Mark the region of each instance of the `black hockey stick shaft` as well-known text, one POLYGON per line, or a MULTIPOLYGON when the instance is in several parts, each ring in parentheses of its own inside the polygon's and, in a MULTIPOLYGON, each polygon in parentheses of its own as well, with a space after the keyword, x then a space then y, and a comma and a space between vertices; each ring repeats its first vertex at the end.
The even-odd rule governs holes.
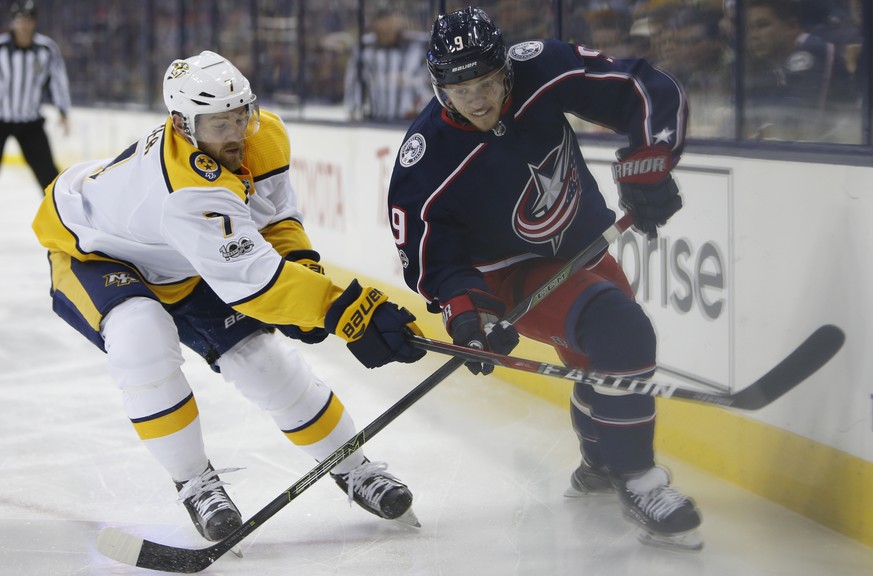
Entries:
MULTIPOLYGON (((844 333, 837 326, 823 325, 816 330, 801 344, 778 364, 763 376, 737 393, 709 393, 672 383, 665 383, 650 379, 610 375, 479 350, 417 336, 410 336, 410 342, 418 348, 450 355, 466 361, 490 362, 496 366, 565 379, 588 385, 668 398, 675 398, 745 410, 757 410, 771 403, 801 383, 829 361, 841 348, 845 340, 844 333)), ((685 376, 692 383, 693 377, 685 376)))
MULTIPOLYGON (((371 438, 463 364, 463 360, 453 358, 441 367, 315 467, 224 539, 209 547, 201 549, 178 548, 142 539, 138 556, 135 560, 135 566, 168 572, 193 573, 202 571, 235 546, 331 470, 339 463, 365 444, 371 438)), ((113 529, 104 529, 115 531, 108 533, 107 538, 118 538, 126 544, 128 535, 119 533, 113 529)), ((101 548, 98 536, 98 546, 105 555, 107 551, 101 548)))
POLYGON ((632 219, 630 214, 624 214, 618 221, 606 230, 586 248, 569 261, 557 272, 534 292, 514 306, 502 319, 512 324, 516 322, 531 309, 552 293, 579 269, 588 264, 597 256, 606 250, 613 241, 632 225, 632 219))
MULTIPOLYGON (((268 504, 237 529, 222 540, 206 548, 198 549, 181 548, 158 543, 134 536, 113 528, 104 528, 98 536, 97 546, 101 553, 118 561, 148 569, 179 573, 194 573, 204 570, 293 500, 376 434, 456 370, 465 363, 461 358, 452 358, 369 424, 351 439, 312 469, 303 477, 268 504)), ((572 259, 536 291, 515 306, 504 318, 511 323, 518 320, 550 294, 577 270, 586 265, 599 255, 632 224, 631 216, 626 214, 572 259)))

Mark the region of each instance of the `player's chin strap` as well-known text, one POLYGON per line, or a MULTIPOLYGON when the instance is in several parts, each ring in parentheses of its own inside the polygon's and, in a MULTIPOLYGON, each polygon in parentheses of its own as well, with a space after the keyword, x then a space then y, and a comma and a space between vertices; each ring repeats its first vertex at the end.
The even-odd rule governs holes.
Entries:
MULTIPOLYGON (((126 564, 159 571, 179 573, 192 573, 202 571, 244 539, 318 480, 329 473, 335 466, 361 447, 381 430, 465 363, 463 359, 453 357, 363 429, 239 527, 222 540, 206 548, 196 549, 181 548, 158 543, 109 527, 102 529, 97 538, 97 549, 105 556, 126 564)), ((566 281, 572 274, 595 259, 633 223, 630 216, 624 215, 548 280, 537 290, 514 307, 503 319, 513 324, 566 281)))

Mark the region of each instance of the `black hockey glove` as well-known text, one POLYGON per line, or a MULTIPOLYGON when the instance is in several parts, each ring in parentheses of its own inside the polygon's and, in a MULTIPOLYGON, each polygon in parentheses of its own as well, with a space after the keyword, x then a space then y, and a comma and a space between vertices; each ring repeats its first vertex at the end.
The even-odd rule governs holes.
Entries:
MULTIPOLYGON (((317 327, 309 329, 304 329, 295 325, 281 325, 277 327, 281 333, 291 338, 299 340, 307 344, 316 344, 325 340, 330 333, 323 328, 317 327)), ((317 273, 324 274, 324 268, 319 264, 320 256, 315 250, 298 250, 285 255, 285 259, 304 266, 317 273)))
POLYGON ((278 325, 277 327, 281 333, 288 337, 301 341, 306 344, 316 344, 325 340, 329 334, 324 328, 316 327, 307 330, 295 325, 278 325))
MULTIPOLYGON (((501 354, 509 354, 519 342, 519 334, 513 326, 505 321, 499 321, 505 310, 505 305, 493 295, 480 290, 469 290, 448 300, 443 307, 443 319, 447 332, 451 335, 454 344, 482 350, 489 350, 501 354)), ((494 368, 494 364, 469 361, 464 364, 474 374, 490 374, 494 368)))
POLYGON ((625 148, 617 152, 618 162, 613 164, 613 176, 617 184, 621 208, 630 213, 633 219, 634 227, 652 239, 657 238, 657 228, 663 224, 682 207, 682 200, 677 186, 669 173, 674 164, 671 152, 666 146, 653 146, 635 149, 625 148))
POLYGON ((320 263, 320 254, 314 250, 295 250, 285 255, 286 260, 302 265, 321 275, 325 273, 324 268, 320 263))
POLYGON ((382 292, 372 287, 362 288, 356 279, 349 286, 331 306, 326 313, 325 328, 348 342, 347 347, 360 362, 368 368, 379 367, 393 361, 408 363, 415 362, 424 356, 425 352, 408 344, 406 337, 410 334, 423 335, 414 322, 415 316, 406 310, 389 301, 382 292))

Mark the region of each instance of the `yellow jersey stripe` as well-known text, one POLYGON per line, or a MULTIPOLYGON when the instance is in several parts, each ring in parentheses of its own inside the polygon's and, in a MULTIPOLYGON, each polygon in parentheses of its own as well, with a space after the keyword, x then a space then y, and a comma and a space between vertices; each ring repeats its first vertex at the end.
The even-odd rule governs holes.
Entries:
POLYGON ((50 250, 57 250, 76 255, 78 260, 86 260, 88 255, 79 250, 77 237, 62 223, 55 204, 54 195, 54 185, 57 181, 46 189, 46 197, 40 204, 35 218, 32 224, 33 229, 42 244, 50 250))
POLYGON ((275 114, 265 110, 260 110, 260 128, 258 132, 246 141, 246 165, 251 171, 254 177, 258 179, 262 176, 287 168, 290 163, 290 142, 286 131, 279 117, 275 114))
POLYGON ((294 262, 283 262, 273 281, 254 297, 242 302, 229 303, 233 308, 239 312, 268 324, 283 325, 293 324, 305 329, 324 326, 326 311, 344 290, 333 284, 329 278, 294 262))
POLYGON ((157 284, 145 283, 159 299, 162 304, 175 304, 192 293, 194 289, 201 280, 201 276, 194 276, 178 282, 167 284, 157 284))
POLYGON ((137 433, 142 440, 146 440, 165 437, 182 430, 189 425, 198 417, 199 412, 192 392, 186 398, 176 405, 166 410, 147 417, 136 419, 130 419, 137 433))
POLYGON ((312 250, 312 245, 310 240, 306 234, 301 223, 292 219, 288 219, 267 226, 261 232, 262 236, 269 242, 280 255, 285 256, 292 252, 300 250, 312 250))
POLYGON ((99 333, 102 316, 95 306, 86 290, 72 270, 72 259, 70 255, 61 252, 52 251, 49 256, 51 268, 52 289, 61 292, 71 302, 93 330, 99 333))
POLYGON ((302 446, 313 444, 326 438, 334 429, 338 423, 344 411, 344 406, 336 395, 331 393, 330 397, 322 411, 306 424, 298 428, 283 432, 295 445, 302 446))

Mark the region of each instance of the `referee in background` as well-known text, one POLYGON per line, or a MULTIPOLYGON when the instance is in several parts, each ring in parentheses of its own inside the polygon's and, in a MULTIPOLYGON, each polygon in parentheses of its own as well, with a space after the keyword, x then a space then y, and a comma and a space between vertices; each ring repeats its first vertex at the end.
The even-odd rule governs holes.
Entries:
POLYGON ((383 121, 414 119, 434 95, 428 71, 425 65, 429 35, 421 31, 410 30, 408 21, 397 5, 389 0, 376 2, 375 15, 371 31, 363 35, 348 61, 344 81, 345 90, 344 97, 345 105, 350 110, 352 118, 383 121))
POLYGON ((69 133, 67 114, 71 106, 66 68, 58 46, 51 38, 36 32, 36 10, 33 0, 23 0, 12 3, 10 29, 8 33, 0 34, 0 157, 9 136, 15 137, 26 161, 34 173, 41 187, 45 189, 58 174, 40 110, 44 92, 49 93, 52 103, 59 109, 64 135, 69 133))

